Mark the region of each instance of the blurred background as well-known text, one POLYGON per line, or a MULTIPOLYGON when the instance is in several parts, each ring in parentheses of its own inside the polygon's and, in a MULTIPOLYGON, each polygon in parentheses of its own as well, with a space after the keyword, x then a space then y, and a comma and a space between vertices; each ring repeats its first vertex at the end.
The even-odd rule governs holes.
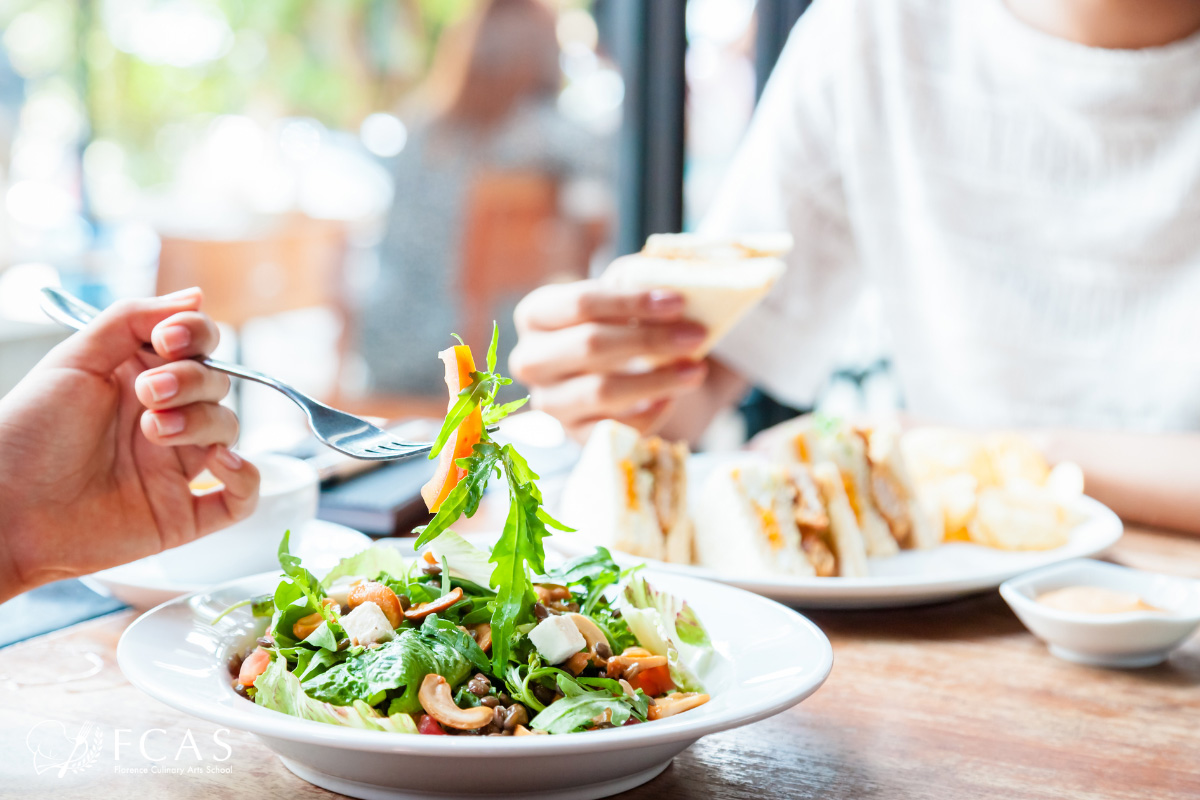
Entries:
MULTIPOLYGON (((117 298, 202 286, 208 312, 223 325, 223 356, 265 369, 334 405, 387 418, 441 414, 445 403, 441 363, 432 357, 453 330, 480 348, 497 319, 505 350, 513 344, 512 307, 534 285, 593 274, 619 253, 637 250, 648 233, 689 228, 701 218, 750 119, 756 99, 791 26, 808 4, 800 0, 120 0, 0 0, 0 394, 9 389, 63 334, 44 319, 36 302, 39 287, 58 284, 100 307, 117 298)), ((275 447, 304 435, 303 419, 284 399, 256 385, 238 387, 245 449, 275 447)), ((829 386, 852 403, 889 403, 888 389, 871 389, 881 370, 869 325, 829 386)), ((750 405, 761 421, 776 412, 761 396, 750 405)))

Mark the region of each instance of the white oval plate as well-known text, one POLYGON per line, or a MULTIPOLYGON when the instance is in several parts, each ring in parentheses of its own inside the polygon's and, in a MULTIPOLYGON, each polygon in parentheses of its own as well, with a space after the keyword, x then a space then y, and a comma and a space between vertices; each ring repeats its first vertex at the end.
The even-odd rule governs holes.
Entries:
MULTIPOLYGON (((902 552, 890 558, 869 558, 867 578, 830 578, 773 576, 753 577, 726 575, 708 568, 657 561, 613 551, 613 558, 624 566, 644 563, 656 570, 724 583, 791 605, 808 608, 846 609, 899 607, 941 601, 998 588, 1004 581, 1031 570, 1073 559, 1096 555, 1118 541, 1124 531, 1120 519, 1108 508, 1094 499, 1082 496, 1077 509, 1086 519, 1072 530, 1067 545, 1044 551, 1006 551, 963 542, 947 543, 928 550, 902 552)), ((579 533, 559 533, 547 539, 547 545, 569 558, 591 553, 595 546, 579 533)))
MULTIPOLYGON (((138 610, 146 610, 177 597, 206 589, 212 584, 177 581, 167 574, 157 556, 151 556, 130 563, 98 572, 84 578, 98 584, 120 601, 138 610)), ((292 542, 292 551, 298 555, 304 565, 319 576, 331 569, 341 558, 357 553, 371 545, 372 540, 364 534, 345 526, 321 520, 311 520, 298 531, 292 542)))
POLYGON ((441 737, 358 730, 296 718, 256 706, 233 692, 227 666, 234 653, 248 648, 264 625, 242 609, 213 626, 208 623, 221 608, 250 596, 275 590, 279 575, 269 572, 235 581, 209 592, 170 601, 143 615, 126 630, 117 647, 118 664, 132 684, 175 709, 224 726, 257 734, 296 775, 323 788, 360 798, 538 798, 542 800, 586 800, 625 791, 657 777, 673 757, 702 736, 756 722, 786 710, 815 692, 832 670, 832 650, 826 637, 808 619, 774 602, 737 589, 678 575, 647 571, 649 582, 688 600, 708 628, 720 657, 701 677, 713 699, 706 705, 672 718, 630 727, 559 736, 521 737, 441 737))

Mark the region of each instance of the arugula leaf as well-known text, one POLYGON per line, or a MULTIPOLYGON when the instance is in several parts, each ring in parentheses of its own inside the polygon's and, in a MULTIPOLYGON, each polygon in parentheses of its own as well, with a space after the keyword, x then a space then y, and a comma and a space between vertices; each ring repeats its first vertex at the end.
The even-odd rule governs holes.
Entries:
POLYGON ((494 374, 498 345, 499 333, 498 324, 494 319, 493 324, 493 330, 492 335, 487 353, 486 361, 487 371, 494 374))
POLYGON ((276 615, 272 629, 276 641, 286 646, 295 642, 293 628, 296 621, 313 613, 320 613, 332 639, 323 636, 321 646, 332 643, 327 649, 336 649, 338 641, 346 637, 336 612, 322 602, 325 595, 320 583, 308 570, 301 566, 299 558, 290 554, 289 549, 290 531, 286 531, 279 546, 278 559, 285 578, 277 587, 274 598, 276 615))
POLYGON ((492 442, 482 442, 475 445, 470 456, 457 460, 456 464, 466 470, 465 476, 457 483, 444 500, 433 520, 424 526, 413 529, 419 536, 413 548, 418 550, 437 537, 464 515, 470 517, 476 512, 489 480, 501 456, 500 448, 492 442))
POLYGON ((483 413, 482 418, 485 426, 489 426, 499 421, 523 406, 531 399, 527 396, 498 406, 493 406, 486 409, 483 413))
POLYGON ((461 390, 457 400, 448 413, 430 452, 428 458, 432 460, 438 456, 449 439, 475 408, 479 406, 488 395, 494 383, 494 377, 488 373, 472 372, 472 382, 461 390))

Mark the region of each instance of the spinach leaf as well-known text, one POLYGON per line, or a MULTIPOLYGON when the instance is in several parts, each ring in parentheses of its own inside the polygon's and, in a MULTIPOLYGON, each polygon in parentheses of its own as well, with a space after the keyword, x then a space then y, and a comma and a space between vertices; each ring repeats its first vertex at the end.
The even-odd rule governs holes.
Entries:
POLYGON ((314 699, 306 695, 297 676, 287 671, 287 662, 281 658, 275 658, 264 673, 255 681, 255 703, 266 708, 301 718, 348 727, 404 733, 418 733, 412 717, 407 714, 398 714, 394 716, 383 716, 369 705, 359 700, 342 705, 336 705, 314 699))
POLYGON ((614 726, 621 726, 633 715, 634 709, 631 699, 626 696, 619 698, 606 691, 580 691, 572 696, 565 697, 550 705, 531 720, 530 728, 554 734, 564 734, 588 729, 595 726, 609 712, 607 719, 614 726))
POLYGON ((377 648, 364 650, 303 683, 304 690, 314 699, 338 705, 348 705, 360 699, 372 707, 394 694, 388 713, 418 713, 421 709, 417 696, 421 682, 428 673, 439 673, 454 687, 469 676, 471 665, 469 660, 439 638, 427 637, 414 628, 399 631, 397 638, 377 648))
POLYGON ((487 656, 471 635, 461 630, 454 624, 448 620, 442 619, 436 614, 431 614, 425 620, 420 630, 421 634, 439 641, 455 650, 478 670, 482 672, 490 672, 491 666, 487 656))

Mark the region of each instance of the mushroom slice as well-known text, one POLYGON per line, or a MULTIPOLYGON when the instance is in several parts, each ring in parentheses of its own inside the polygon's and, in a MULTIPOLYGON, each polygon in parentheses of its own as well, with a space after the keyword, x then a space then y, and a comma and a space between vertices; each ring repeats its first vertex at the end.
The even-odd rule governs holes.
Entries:
POLYGON ((669 717, 695 708, 708 702, 710 698, 708 694, 688 693, 675 692, 665 697, 655 699, 654 703, 648 708, 647 719, 654 720, 669 717))
POLYGON ((435 600, 411 607, 404 612, 405 618, 410 621, 419 621, 433 613, 438 613, 449 608, 459 601, 463 595, 462 587, 456 587, 445 595, 435 600))
POLYGON ((454 704, 450 686, 443 676, 431 672, 424 678, 418 693, 418 699, 425 712, 442 725, 460 730, 474 730, 488 725, 494 718, 493 710, 485 706, 463 709, 454 704))
POLYGON ((602 669, 606 667, 608 659, 612 655, 611 648, 605 635, 592 619, 582 614, 575 613, 565 615, 574 625, 586 642, 588 649, 585 653, 576 654, 568 663, 568 668, 572 670, 572 674, 577 675, 590 663, 602 669))
POLYGON ((668 659, 664 656, 656 656, 652 655, 641 657, 622 655, 608 659, 606 667, 606 675, 611 678, 632 678, 644 670, 668 665, 668 659))

